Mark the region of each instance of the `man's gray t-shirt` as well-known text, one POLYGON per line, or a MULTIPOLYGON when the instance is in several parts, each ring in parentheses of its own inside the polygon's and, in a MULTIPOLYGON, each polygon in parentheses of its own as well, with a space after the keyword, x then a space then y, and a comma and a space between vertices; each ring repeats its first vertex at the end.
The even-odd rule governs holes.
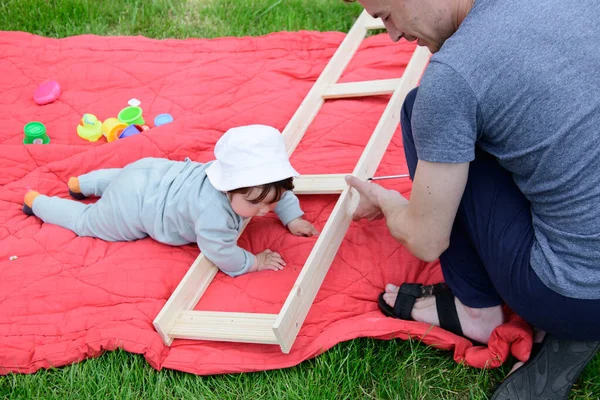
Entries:
POLYGON ((501 165, 512 173, 515 183, 531 203, 534 241, 531 251, 531 266, 547 287, 565 296, 583 299, 600 299, 600 2, 593 0, 570 2, 551 0, 537 2, 510 0, 477 0, 472 10, 456 32, 433 57, 422 79, 413 110, 412 127, 418 158, 430 162, 459 163, 473 161, 476 146, 496 157, 501 165))

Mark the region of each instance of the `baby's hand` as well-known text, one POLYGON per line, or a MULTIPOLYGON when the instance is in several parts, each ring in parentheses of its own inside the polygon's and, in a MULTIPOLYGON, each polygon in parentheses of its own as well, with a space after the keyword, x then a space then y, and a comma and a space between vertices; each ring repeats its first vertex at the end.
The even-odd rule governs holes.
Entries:
POLYGON ((272 270, 277 271, 282 269, 286 265, 280 254, 268 249, 256 255, 255 256, 255 261, 253 266, 251 267, 250 272, 253 272, 265 270, 272 270))
POLYGON ((305 237, 313 236, 317 236, 320 234, 317 230, 310 222, 305 220, 301 218, 296 219, 291 221, 287 226, 290 232, 295 235, 300 236, 307 236, 305 237))

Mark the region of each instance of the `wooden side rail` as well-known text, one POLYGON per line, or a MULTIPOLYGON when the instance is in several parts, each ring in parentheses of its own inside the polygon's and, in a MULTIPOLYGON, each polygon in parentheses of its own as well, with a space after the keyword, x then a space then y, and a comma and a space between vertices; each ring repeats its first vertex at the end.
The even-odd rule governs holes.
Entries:
MULTIPOLYGON (((359 194, 354 190, 346 187, 330 216, 280 313, 273 328, 284 353, 289 352, 319 289, 348 228, 352 220, 352 215, 359 202, 359 194)), ((406 69, 401 83, 392 96, 353 173, 357 177, 364 180, 374 174, 395 132, 399 122, 401 105, 408 92, 415 86, 423 70, 429 59, 429 51, 423 48, 417 48, 406 69)))

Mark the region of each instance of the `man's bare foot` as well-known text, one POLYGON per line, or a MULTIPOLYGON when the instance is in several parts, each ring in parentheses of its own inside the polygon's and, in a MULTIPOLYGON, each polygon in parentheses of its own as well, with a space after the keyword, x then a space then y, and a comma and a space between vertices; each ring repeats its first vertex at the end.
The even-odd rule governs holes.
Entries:
MULTIPOLYGON (((477 309, 468 307, 464 305, 455 297, 455 303, 457 312, 464 336, 481 343, 487 343, 493 330, 504 322, 504 317, 501 306, 477 309)), ((423 322, 439 326, 440 324, 436 306, 436 300, 434 296, 415 299, 415 304, 411 313, 411 317, 416 321, 423 322)), ((386 292, 383 297, 387 304, 393 307, 398 293, 399 287, 391 284, 386 285, 386 292)))

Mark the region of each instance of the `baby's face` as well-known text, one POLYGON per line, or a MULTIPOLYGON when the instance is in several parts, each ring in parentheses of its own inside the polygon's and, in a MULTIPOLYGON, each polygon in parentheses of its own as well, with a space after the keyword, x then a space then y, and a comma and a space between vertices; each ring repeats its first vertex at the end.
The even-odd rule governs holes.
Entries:
POLYGON ((259 216, 263 216, 272 211, 276 206, 278 202, 272 202, 276 196, 275 189, 272 189, 263 201, 257 202, 251 199, 256 199, 260 194, 261 190, 257 188, 253 188, 245 194, 237 193, 230 194, 230 201, 234 212, 244 218, 249 218, 259 216))

